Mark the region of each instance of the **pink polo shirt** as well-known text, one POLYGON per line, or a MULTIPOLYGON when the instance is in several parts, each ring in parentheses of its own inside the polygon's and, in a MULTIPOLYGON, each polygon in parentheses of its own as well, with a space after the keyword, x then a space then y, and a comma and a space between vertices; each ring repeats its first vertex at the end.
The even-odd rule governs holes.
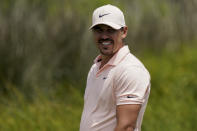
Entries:
POLYGON ((100 69, 99 68, 101 62, 98 60, 102 57, 98 56, 95 60, 95 64, 91 68, 88 75, 86 88, 84 98, 84 107, 81 120, 80 127, 80 131, 114 131, 116 124, 116 106, 126 104, 140 104, 142 105, 137 119, 135 131, 141 131, 141 125, 144 113, 148 99, 150 91, 150 77, 149 73, 142 63, 133 55, 130 52, 128 46, 123 46, 109 61, 109 62, 100 69))

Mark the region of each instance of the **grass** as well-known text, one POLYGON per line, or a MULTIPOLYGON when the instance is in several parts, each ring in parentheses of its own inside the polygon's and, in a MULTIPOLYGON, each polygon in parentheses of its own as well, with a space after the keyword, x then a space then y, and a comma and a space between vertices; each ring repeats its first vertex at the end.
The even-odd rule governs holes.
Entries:
POLYGON ((152 79, 152 88, 148 106, 144 118, 143 131, 178 131, 185 130, 190 131, 197 130, 196 122, 197 120, 196 116, 197 114, 197 105, 196 100, 197 92, 196 94, 197 88, 197 57, 196 46, 191 47, 183 46, 179 51, 173 52, 165 51, 158 55, 154 55, 150 53, 143 58, 145 64, 151 73, 152 79))
POLYGON ((62 87, 59 87, 62 94, 65 94, 67 97, 58 96, 60 92, 56 91, 53 95, 55 96, 49 97, 51 98, 44 96, 44 93, 39 94, 32 102, 27 101, 23 95, 16 91, 15 92, 16 95, 17 94, 15 101, 13 98, 9 100, 5 99, 0 99, 3 101, 0 105, 0 115, 1 113, 0 122, 0 130, 3 131, 55 131, 53 130, 60 131, 64 131, 66 130, 71 131, 75 131, 79 130, 79 125, 81 114, 83 103, 82 99, 82 95, 74 88, 71 88, 73 87, 67 85, 65 89, 62 85, 62 87))

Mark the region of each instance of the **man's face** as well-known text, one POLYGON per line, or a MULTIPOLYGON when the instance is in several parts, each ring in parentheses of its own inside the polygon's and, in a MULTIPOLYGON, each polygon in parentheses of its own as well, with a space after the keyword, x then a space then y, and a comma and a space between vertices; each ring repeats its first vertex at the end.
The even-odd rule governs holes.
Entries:
POLYGON ((93 31, 94 38, 98 48, 99 49, 101 54, 105 56, 112 56, 124 45, 122 40, 126 37, 127 33, 127 27, 124 27, 118 30, 116 30, 110 27, 111 26, 103 25, 101 24, 96 26, 92 29, 93 31))

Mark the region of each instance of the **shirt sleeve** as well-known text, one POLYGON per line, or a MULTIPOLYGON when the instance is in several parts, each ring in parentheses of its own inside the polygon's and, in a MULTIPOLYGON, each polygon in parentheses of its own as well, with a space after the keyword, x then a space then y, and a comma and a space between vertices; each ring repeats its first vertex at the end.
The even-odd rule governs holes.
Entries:
POLYGON ((122 71, 116 73, 115 84, 115 91, 116 103, 117 105, 130 104, 142 104, 145 100, 145 96, 148 91, 150 83, 150 76, 148 72, 144 69, 139 67, 131 67, 133 68, 123 69, 122 70, 122 71))

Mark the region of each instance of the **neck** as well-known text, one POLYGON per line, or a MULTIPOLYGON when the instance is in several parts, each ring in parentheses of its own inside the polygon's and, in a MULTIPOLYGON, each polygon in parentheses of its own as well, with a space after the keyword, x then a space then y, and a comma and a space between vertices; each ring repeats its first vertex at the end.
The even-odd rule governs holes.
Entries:
POLYGON ((101 56, 102 58, 101 65, 100 66, 100 70, 113 56, 114 55, 107 56, 103 55, 101 56))

